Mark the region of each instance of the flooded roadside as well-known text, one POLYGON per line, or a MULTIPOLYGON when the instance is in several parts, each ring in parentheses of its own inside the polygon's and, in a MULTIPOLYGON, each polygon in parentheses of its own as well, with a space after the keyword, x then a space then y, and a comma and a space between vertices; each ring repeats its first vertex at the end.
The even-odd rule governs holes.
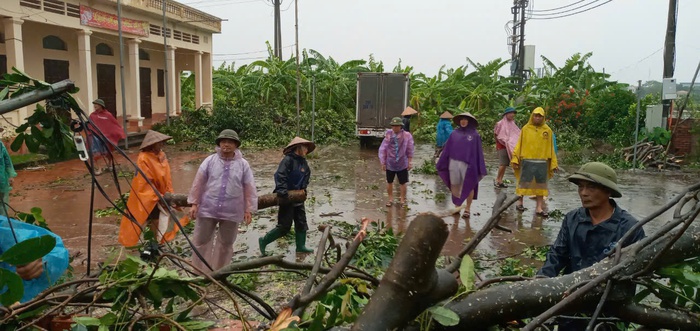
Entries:
MULTIPOLYGON (((453 207, 449 198, 449 192, 437 176, 411 173, 407 207, 385 207, 386 198, 385 179, 378 161, 376 149, 361 149, 357 146, 320 146, 309 159, 312 172, 307 209, 309 225, 309 242, 313 248, 320 236, 316 226, 333 220, 357 224, 362 217, 371 218, 402 233, 417 213, 429 212, 444 215, 453 207)), ((14 210, 27 211, 33 207, 40 207, 51 229, 62 237, 72 256, 81 252, 72 264, 77 272, 83 270, 87 251, 88 226, 90 199, 90 179, 84 164, 77 159, 47 166, 45 170, 20 170, 10 202, 14 210)), ((511 229, 513 233, 494 230, 477 249, 484 254, 503 256, 518 253, 525 247, 547 245, 554 241, 560 225, 558 220, 534 216, 534 201, 525 200, 525 206, 529 209, 522 213, 517 212, 513 205, 504 215, 500 224, 511 229)), ((624 195, 616 201, 639 219, 648 215, 692 183, 698 174, 638 172, 619 172, 619 182, 624 195)), ((489 173, 480 184, 479 199, 473 202, 471 217, 468 222, 456 216, 444 217, 450 228, 450 236, 443 250, 444 255, 455 255, 461 248, 465 241, 481 228, 489 217, 493 203, 499 191, 504 190, 510 195, 514 194, 514 185, 506 189, 496 189, 492 185, 496 170, 495 152, 486 151, 486 160, 489 173)), ((175 193, 187 193, 200 163, 209 153, 179 151, 177 146, 170 146, 168 152, 173 178, 175 193)), ((236 258, 253 257, 258 255, 257 238, 276 225, 276 209, 270 208, 259 212, 250 226, 243 228, 235 244, 236 258)), ((271 193, 274 186, 272 177, 282 156, 279 150, 248 151, 244 150, 245 156, 253 168, 259 194, 271 193)), ((566 180, 566 176, 578 167, 566 167, 552 180, 548 204, 549 210, 559 210, 565 213, 580 205, 575 186, 566 180)), ((94 217, 93 221, 92 244, 93 262, 105 259, 108 248, 117 247, 118 217, 94 217)), ((432 157, 433 149, 432 145, 417 145, 413 166, 419 166, 432 157)), ((97 178, 112 200, 118 197, 117 187, 107 173, 97 178)), ((291 259, 295 258, 294 248, 277 242, 270 245, 270 250, 276 254, 284 253, 291 259)), ((668 219, 670 212, 648 225, 645 229, 648 234, 668 219)), ((96 191, 95 209, 106 208, 110 203, 96 191)), ((128 181, 121 178, 121 192, 128 192, 128 181)), ((124 159, 118 159, 126 173, 130 173, 124 159)), ((505 178, 513 180, 512 170, 508 170, 505 178)), ((136 160, 136 153, 131 151, 130 157, 136 160)))

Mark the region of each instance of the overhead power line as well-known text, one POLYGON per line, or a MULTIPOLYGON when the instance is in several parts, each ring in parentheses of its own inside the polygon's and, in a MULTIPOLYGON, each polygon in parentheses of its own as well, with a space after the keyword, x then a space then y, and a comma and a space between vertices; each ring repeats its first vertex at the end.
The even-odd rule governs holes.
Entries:
POLYGON ((602 0, 593 0, 589 2, 588 2, 576 7, 556 12, 541 13, 535 12, 530 12, 530 15, 535 16, 558 16, 567 13, 579 10, 590 6, 602 0))
POLYGON ((581 0, 570 4, 563 6, 555 8, 552 8, 540 10, 536 10, 534 9, 530 11, 534 12, 544 12, 555 11, 560 9, 564 9, 570 7, 579 3, 587 1, 588 0, 581 0))
POLYGON ((549 20, 554 19, 563 18, 583 13, 592 10, 608 3, 612 2, 614 0, 607 0, 607 1, 592 7, 586 8, 586 9, 571 13, 557 16, 536 17, 532 17, 531 20, 549 20))

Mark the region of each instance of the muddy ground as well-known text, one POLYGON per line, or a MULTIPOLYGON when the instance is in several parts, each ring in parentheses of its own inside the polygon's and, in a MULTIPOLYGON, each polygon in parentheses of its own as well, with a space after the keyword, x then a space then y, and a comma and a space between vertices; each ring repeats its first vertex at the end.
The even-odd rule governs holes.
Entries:
MULTIPOLYGON (((446 213, 453 207, 446 188, 437 176, 411 173, 407 207, 394 206, 385 208, 386 196, 384 175, 378 162, 376 148, 361 149, 357 146, 320 146, 310 157, 312 176, 307 203, 307 215, 310 229, 308 245, 314 247, 320 236, 317 225, 331 220, 356 223, 365 216, 391 227, 400 232, 405 230, 415 215, 424 212, 446 213), (340 212, 339 216, 325 217, 321 215, 340 212)), ((90 195, 90 179, 84 164, 77 160, 20 170, 9 204, 16 210, 27 211, 33 207, 40 207, 52 230, 61 236, 72 255, 77 255, 72 264, 77 276, 85 272, 86 265, 90 195)), ((554 218, 544 219, 534 215, 534 201, 525 199, 527 210, 519 214, 512 205, 500 222, 504 226, 513 229, 513 234, 495 230, 481 243, 478 250, 484 255, 503 256, 519 253, 524 247, 549 245, 555 238, 561 222, 554 218)), ((624 195, 617 202, 638 218, 642 218, 676 195, 698 177, 698 173, 619 171, 620 185, 624 195)), ((443 255, 454 255, 460 250, 464 242, 480 229, 488 218, 496 195, 500 190, 493 187, 493 181, 496 171, 495 151, 486 151, 486 158, 489 175, 481 181, 478 200, 473 203, 471 220, 467 221, 454 216, 443 218, 451 226, 449 240, 443 249, 443 255)), ((171 166, 175 193, 187 193, 200 163, 210 153, 182 151, 183 146, 168 146, 167 151, 171 166)), ((259 211, 250 226, 243 227, 235 244, 236 260, 258 256, 257 238, 276 225, 275 208, 259 211)), ((92 268, 120 247, 117 241, 118 217, 94 218, 92 238, 92 268)), ((253 167, 259 194, 271 193, 274 185, 273 174, 282 155, 280 150, 244 150, 244 155, 253 167)), ((575 186, 566 180, 566 176, 578 166, 565 167, 551 182, 548 204, 549 210, 567 211, 580 206, 575 186)), ((288 259, 310 260, 313 256, 296 256, 293 246, 279 240, 268 247, 275 254, 286 254, 288 259)), ((432 145, 417 145, 414 166, 418 167, 433 156, 432 145)), ((118 195, 116 186, 108 174, 97 177, 113 201, 118 195)), ((95 209, 108 207, 107 200, 96 191, 95 209)), ((124 176, 133 172, 123 158, 117 158, 124 176)), ((668 213, 645 228, 648 233, 662 224, 668 213)), ((127 179, 120 179, 121 189, 128 192, 127 179)), ((136 150, 128 151, 132 159, 136 160, 136 150)), ((509 168, 505 178, 513 180, 512 172, 509 168)), ((505 190, 508 194, 515 194, 512 185, 505 190)), ((278 294, 276 299, 283 299, 284 294, 278 294)))

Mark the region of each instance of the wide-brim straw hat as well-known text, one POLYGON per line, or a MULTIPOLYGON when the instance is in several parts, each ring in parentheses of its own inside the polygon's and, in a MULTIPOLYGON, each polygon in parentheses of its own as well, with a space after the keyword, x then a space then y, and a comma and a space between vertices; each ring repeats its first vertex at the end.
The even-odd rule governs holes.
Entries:
POLYGON ((142 150, 157 143, 165 141, 172 139, 172 137, 153 130, 149 130, 144 138, 140 147, 140 150, 142 150))
POLYGON ((458 126, 460 125, 459 123, 461 119, 461 118, 465 117, 469 119, 470 122, 473 121, 475 127, 478 127, 478 121, 472 114, 468 112, 465 112, 454 116, 453 118, 453 122, 458 126))
POLYGON ((611 197, 618 198, 622 196, 621 191, 617 184, 617 177, 616 172, 612 168, 605 164, 600 162, 590 162, 585 164, 577 171, 572 175, 568 177, 569 181, 576 183, 581 180, 595 183, 604 187, 605 187, 611 191, 611 197))
POLYGON ((286 154, 297 146, 303 144, 307 145, 308 150, 307 154, 312 152, 316 147, 315 143, 312 142, 303 138, 296 136, 284 149, 282 154, 286 154))
POLYGON ((443 112, 440 116, 441 119, 452 119, 454 116, 448 111, 444 111, 446 112, 443 112))
POLYGON ((409 116, 413 115, 418 114, 418 111, 409 106, 401 113, 401 116, 409 116))

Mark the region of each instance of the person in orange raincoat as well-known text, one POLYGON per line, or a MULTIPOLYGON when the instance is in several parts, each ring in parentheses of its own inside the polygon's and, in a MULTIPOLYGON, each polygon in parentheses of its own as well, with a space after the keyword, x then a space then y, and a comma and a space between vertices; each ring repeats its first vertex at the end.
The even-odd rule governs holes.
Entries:
MULTIPOLYGON (((137 173, 132 182, 132 188, 127 204, 128 210, 138 224, 136 224, 126 216, 122 217, 119 236, 119 242, 126 247, 131 247, 138 244, 140 235, 146 225, 153 230, 159 243, 163 243, 173 239, 179 229, 171 218, 167 208, 161 205, 155 192, 141 174, 137 173)), ((150 130, 146 135, 140 147, 137 164, 161 195, 173 191, 170 167, 165 154, 162 149, 166 141, 172 138, 156 131, 150 130)), ((185 215, 180 221, 183 227, 190 221, 185 215)))

